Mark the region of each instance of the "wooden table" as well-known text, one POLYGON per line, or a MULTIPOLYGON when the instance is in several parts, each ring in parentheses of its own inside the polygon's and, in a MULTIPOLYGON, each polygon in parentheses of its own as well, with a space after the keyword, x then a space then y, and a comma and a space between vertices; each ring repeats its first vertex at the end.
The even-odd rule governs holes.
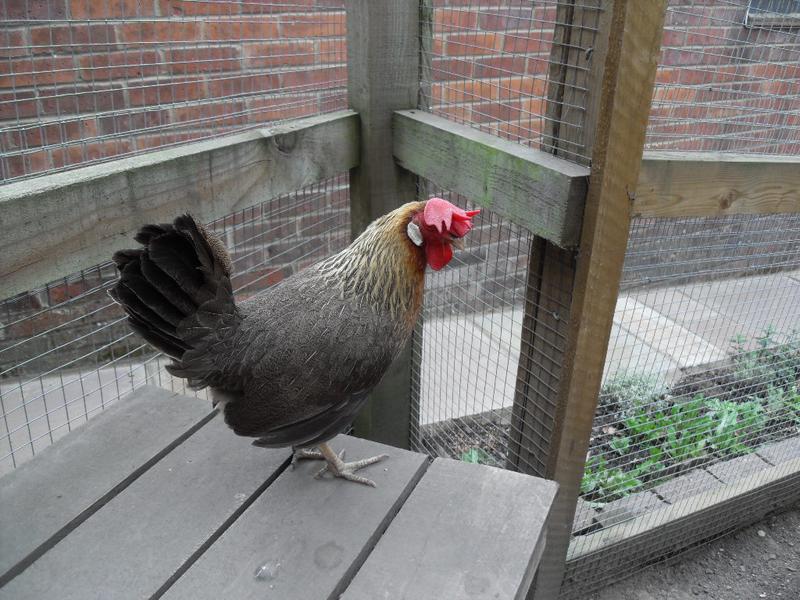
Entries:
POLYGON ((348 460, 384 452, 391 457, 363 471, 379 485, 375 489, 340 480, 312 478, 319 461, 302 461, 296 469, 289 468, 289 450, 263 450, 232 434, 206 402, 145 386, 0 480, 0 599, 123 599, 130 598, 207 599, 274 598, 283 600, 407 598, 411 599, 524 598, 544 547, 544 527, 557 487, 551 482, 489 467, 438 459, 346 436, 332 440, 334 448, 346 448, 348 460))

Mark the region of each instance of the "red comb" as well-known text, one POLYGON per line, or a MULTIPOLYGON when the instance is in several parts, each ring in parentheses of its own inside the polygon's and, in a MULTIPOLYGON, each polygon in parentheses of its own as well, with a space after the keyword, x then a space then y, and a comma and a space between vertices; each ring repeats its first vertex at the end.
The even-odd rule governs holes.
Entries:
POLYGON ((423 217, 425 224, 434 227, 441 233, 446 231, 458 237, 463 237, 472 227, 471 218, 481 212, 478 210, 466 211, 441 198, 434 197, 428 200, 424 210, 423 217))

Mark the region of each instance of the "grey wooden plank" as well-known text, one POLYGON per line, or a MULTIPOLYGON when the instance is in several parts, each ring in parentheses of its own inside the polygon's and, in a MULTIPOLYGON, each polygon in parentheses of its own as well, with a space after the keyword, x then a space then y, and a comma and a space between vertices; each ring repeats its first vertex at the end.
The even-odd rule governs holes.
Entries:
POLYGON ((394 154, 400 165, 446 189, 456 192, 562 247, 577 246, 581 225, 588 173, 588 169, 543 152, 526 147, 422 111, 407 110, 395 113, 393 122, 394 154))
POLYGON ((0 221, 4 225, 0 248, 0 297, 8 297, 28 290, 62 276, 110 259, 111 253, 130 244, 131 235, 144 223, 170 220, 182 211, 190 211, 203 221, 209 221, 241 208, 279 196, 344 172, 358 164, 358 118, 351 110, 277 125, 269 128, 163 150, 19 182, 0 187, 0 221))
POLYGON ((342 600, 404 599, 425 600, 473 598, 524 598, 532 580, 545 539, 545 524, 558 487, 552 482, 506 470, 436 458, 343 595, 342 600))
POLYGON ((347 449, 346 459, 353 460, 385 452, 390 458, 364 469, 363 473, 374 480, 378 487, 373 489, 340 480, 313 480, 312 475, 322 464, 318 461, 302 461, 295 470, 286 470, 220 538, 164 595, 165 600, 235 598, 239 600, 262 598, 313 599, 336 598, 361 564, 427 466, 427 459, 422 455, 347 436, 340 436, 332 441, 332 447, 347 449))
MULTIPOLYGON (((350 172, 350 208, 352 235, 357 236, 376 218, 403 204, 418 199, 415 177, 395 164, 392 153, 392 134, 391 123, 393 110, 416 108, 420 89, 419 72, 420 42, 420 0, 346 0, 348 76, 348 97, 350 108, 357 111, 360 121, 359 162, 350 172)), ((409 447, 411 413, 411 348, 409 344, 398 356, 376 388, 371 392, 369 400, 356 419, 354 429, 358 436, 405 448, 409 447)))
POLYGON ((4 583, 111 498, 205 422, 211 414, 208 402, 179 395, 151 386, 146 386, 137 390, 39 454, 29 462, 0 479, 0 574, 0 586, 4 583))
POLYGON ((152 596, 207 548, 270 482, 289 458, 289 450, 267 450, 252 446, 248 439, 235 436, 218 415, 157 463, 19 575, 0 590, 0 598, 19 600, 45 598, 57 590, 60 600, 99 598, 120 600, 152 596))

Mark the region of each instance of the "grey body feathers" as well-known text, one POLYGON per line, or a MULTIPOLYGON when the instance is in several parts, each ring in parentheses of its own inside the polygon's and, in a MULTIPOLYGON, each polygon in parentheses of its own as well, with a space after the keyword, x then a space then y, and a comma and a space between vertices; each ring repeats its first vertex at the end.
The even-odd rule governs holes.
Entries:
POLYGON ((356 291, 338 287, 324 264, 314 266, 237 305, 231 291, 229 258, 219 241, 186 215, 167 225, 145 227, 137 238, 144 248, 117 253, 114 258, 120 270, 120 280, 110 293, 126 310, 131 326, 151 343, 175 359, 169 370, 196 388, 209 387, 221 405, 226 423, 239 435, 258 437, 257 444, 270 447, 314 445, 332 438, 349 425, 408 338, 415 319, 368 303, 356 291))

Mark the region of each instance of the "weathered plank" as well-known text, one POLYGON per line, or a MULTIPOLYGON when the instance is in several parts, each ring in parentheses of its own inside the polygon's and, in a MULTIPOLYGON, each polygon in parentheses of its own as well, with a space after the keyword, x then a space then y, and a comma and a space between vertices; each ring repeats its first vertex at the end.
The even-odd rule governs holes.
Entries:
POLYGON ((611 572, 618 577, 633 571, 695 543, 716 537, 725 532, 734 530, 760 520, 766 514, 780 507, 788 506, 800 499, 800 459, 794 459, 778 466, 765 469, 740 480, 734 485, 720 485, 708 491, 687 497, 660 509, 582 537, 570 546, 568 558, 568 570, 571 575, 562 591, 565 597, 579 597, 606 580, 611 572), (765 488, 770 490, 769 494, 763 494, 765 488))
POLYGON ((586 198, 579 252, 576 259, 568 332, 563 355, 563 369, 558 391, 547 476, 560 483, 559 495, 553 510, 553 523, 548 532, 548 554, 543 560, 533 596, 534 600, 549 600, 558 596, 562 581, 575 511, 618 293, 630 222, 630 195, 637 185, 666 8, 666 0, 639 3, 632 0, 611 0, 603 5, 607 15, 598 34, 606 39, 596 124, 587 123, 594 130, 591 152, 592 169, 586 198))
POLYGON ((793 213, 800 211, 800 156, 736 155, 720 153, 646 152, 640 169, 632 215, 640 217, 691 217, 751 214, 793 213))
POLYGON ((0 479, 0 506, 0 585, 5 583, 127 486, 205 422, 212 414, 209 405, 202 400, 173 394, 150 385, 136 391, 38 455, 29 462, 0 479))
MULTIPOLYGON (((351 224, 353 238, 361 233, 371 221, 403 204, 417 199, 415 176, 397 166, 392 156, 392 139, 391 120, 393 111, 417 107, 419 92, 420 9, 419 0, 348 0, 346 4, 348 73, 348 96, 351 109, 357 112, 361 123, 358 165, 350 171, 351 224)), ((407 448, 409 444, 411 404, 409 385, 411 352, 409 346, 392 365, 380 384, 370 395, 370 400, 353 425, 357 435, 392 445, 407 448)))
POLYGON ((237 209, 270 199, 344 172, 358 164, 358 118, 350 110, 288 123, 269 128, 163 150, 19 182, 0 187, 0 221, 4 227, 0 242, 0 297, 8 297, 109 259, 113 251, 129 245, 131 236, 143 223, 169 220, 188 210, 205 222, 223 216, 237 209))
POLYGON ((295 470, 285 471, 219 539, 166 593, 164 598, 170 600, 194 600, 228 598, 240 600, 261 598, 336 599, 362 563, 423 473, 428 461, 421 455, 342 435, 330 443, 334 449, 346 448, 346 460, 353 460, 386 452, 389 458, 364 470, 364 475, 373 479, 378 487, 373 489, 340 480, 314 480, 311 475, 322 466, 319 461, 302 461, 295 470))
POLYGON ((394 155, 400 165, 444 188, 458 193, 523 227, 563 247, 575 246, 579 236, 588 169, 545 153, 477 130, 425 112, 412 110, 397 112, 394 116, 394 155))
POLYGON ((248 439, 235 436, 218 415, 162 459, 0 590, 0 599, 42 599, 56 590, 61 600, 112 596, 116 599, 151 597, 202 553, 266 487, 287 463, 290 454, 289 450, 267 450, 252 446, 248 439))
POLYGON ((436 459, 342 596, 342 600, 409 599, 511 598, 522 599, 527 592, 544 546, 546 521, 556 490, 555 483, 503 470, 445 459, 436 459))

